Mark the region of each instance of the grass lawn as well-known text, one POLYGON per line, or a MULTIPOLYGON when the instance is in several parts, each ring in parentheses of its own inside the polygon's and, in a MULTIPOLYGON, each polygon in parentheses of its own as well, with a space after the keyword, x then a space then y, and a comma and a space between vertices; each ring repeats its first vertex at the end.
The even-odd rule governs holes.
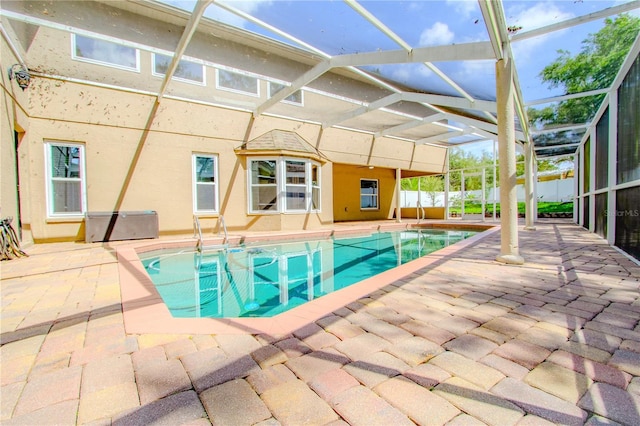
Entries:
MULTIPOLYGON (((573 213, 573 202, 538 202, 538 214, 551 213, 573 213)), ((476 202, 467 202, 465 204, 465 214, 481 214, 481 204, 476 202)), ((524 214, 525 210, 525 202, 518 202, 518 209, 519 213, 524 214)), ((486 204, 485 209, 487 214, 493 214, 493 204, 486 204)), ((450 213, 454 213, 461 214, 461 207, 450 207, 450 213)), ((500 213, 500 205, 499 202, 496 206, 496 212, 500 213)))

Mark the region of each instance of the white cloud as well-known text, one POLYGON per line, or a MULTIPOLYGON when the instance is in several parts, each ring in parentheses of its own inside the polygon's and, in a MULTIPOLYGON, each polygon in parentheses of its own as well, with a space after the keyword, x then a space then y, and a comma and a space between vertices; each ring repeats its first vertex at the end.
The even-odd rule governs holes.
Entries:
POLYGON ((428 78, 434 74, 430 69, 425 66, 421 64, 396 64, 392 69, 391 76, 394 80, 402 83, 407 84, 411 81, 413 81, 417 78, 428 78))
MULTIPOLYGON (((516 6, 509 8, 506 12, 507 23, 509 26, 513 25, 522 27, 523 32, 528 31, 555 23, 564 21, 573 18, 574 14, 562 11, 555 3, 550 1, 536 3, 531 7, 526 8, 521 6, 516 6)), ((538 50, 542 48, 550 39, 560 37, 564 31, 556 31, 547 34, 517 42, 512 43, 512 49, 519 66, 536 57, 538 50)))
POLYGON ((424 30, 421 34, 419 43, 421 46, 440 45, 450 44, 454 38, 454 34, 449 28, 447 24, 440 22, 436 22, 432 27, 424 30))
POLYGON ((252 1, 244 0, 237 1, 235 0, 226 0, 225 3, 247 13, 251 13, 260 7, 264 5, 270 5, 272 2, 272 0, 250 0, 252 1))
MULTIPOLYGON (((522 31, 528 31, 554 23, 563 21, 574 17, 573 13, 564 12, 552 1, 535 3, 532 7, 525 8, 521 5, 510 8, 506 11, 507 25, 513 25, 522 26, 522 31)), ((529 3, 524 3, 528 5, 529 3)))
POLYGON ((467 19, 473 14, 478 12, 478 2, 471 0, 447 0, 447 5, 454 7, 456 12, 459 16, 461 18, 467 19))

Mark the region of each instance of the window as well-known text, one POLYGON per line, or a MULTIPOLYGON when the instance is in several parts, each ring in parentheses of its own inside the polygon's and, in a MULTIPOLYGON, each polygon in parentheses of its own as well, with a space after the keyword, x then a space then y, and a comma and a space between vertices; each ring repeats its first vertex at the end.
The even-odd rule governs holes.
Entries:
POLYGON ((362 179, 360 181, 361 190, 360 188, 360 206, 362 210, 373 210, 378 209, 378 180, 362 179))
POLYGON ((312 204, 311 209, 315 211, 320 211, 320 169, 317 164, 311 163, 311 185, 312 191, 311 202, 312 204))
MULTIPOLYGON (((205 69, 203 65, 185 60, 180 60, 172 78, 176 80, 183 81, 190 83, 205 84, 205 69)), ((173 57, 160 54, 153 54, 153 64, 152 73, 157 76, 165 76, 167 71, 173 57)))
MULTIPOLYGON (((303 91, 299 90, 284 98, 283 102, 303 106, 303 91)), ((287 86, 277 83, 269 82, 269 97, 271 97, 286 87, 287 86)))
POLYGON ((250 182, 251 189, 250 193, 251 205, 251 211, 278 211, 278 196, 276 166, 277 162, 274 160, 252 160, 250 170, 251 175, 250 182))
POLYGON ((218 170, 217 163, 217 157, 213 155, 209 155, 193 154, 193 193, 194 213, 218 213, 218 195, 217 174, 218 170))
POLYGON ((257 78, 225 70, 217 69, 217 88, 219 89, 232 91, 255 96, 259 96, 259 83, 257 78))
POLYGON ((139 71, 139 50, 131 47, 104 40, 87 37, 75 34, 72 34, 72 59, 130 70, 139 71))
POLYGON ((285 162, 286 172, 286 209, 290 211, 293 210, 306 210, 306 198, 307 186, 306 184, 305 161, 296 161, 288 160, 285 162))
POLYGON ((52 217, 82 216, 86 210, 86 200, 84 154, 84 146, 79 144, 47 142, 45 146, 47 186, 47 205, 48 215, 52 217))
POLYGON ((304 159, 271 158, 267 159, 249 159, 249 183, 250 213, 279 212, 303 212, 320 210, 320 166, 310 160, 304 159))

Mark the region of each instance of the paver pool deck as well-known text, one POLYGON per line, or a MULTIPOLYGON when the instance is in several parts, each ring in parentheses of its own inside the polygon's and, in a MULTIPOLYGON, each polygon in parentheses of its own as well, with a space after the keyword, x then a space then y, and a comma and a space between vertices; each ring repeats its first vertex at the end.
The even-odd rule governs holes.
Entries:
POLYGON ((237 331, 232 333, 166 332, 156 324, 146 333, 135 313, 142 304, 128 303, 123 310, 124 273, 116 255, 137 242, 40 244, 26 248, 30 257, 1 262, 1 425, 151 425, 255 425, 455 425, 640 424, 640 266, 596 236, 568 221, 541 219, 535 231, 519 231, 520 252, 527 262, 521 266, 500 264, 494 260, 499 251, 499 232, 491 232, 457 248, 431 254, 428 260, 364 294, 351 294, 343 304, 298 320, 292 328, 272 328, 276 332, 237 331))

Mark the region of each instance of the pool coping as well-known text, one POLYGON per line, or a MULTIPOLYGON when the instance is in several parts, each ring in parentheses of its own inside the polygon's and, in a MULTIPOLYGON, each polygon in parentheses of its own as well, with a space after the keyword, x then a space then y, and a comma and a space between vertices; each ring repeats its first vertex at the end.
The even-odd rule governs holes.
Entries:
MULTIPOLYGON (((160 241, 144 242, 118 247, 117 253, 124 323, 126 332, 133 334, 151 333, 164 334, 260 334, 277 335, 288 334, 331 313, 336 310, 377 290, 394 283, 459 251, 465 249, 499 230, 501 226, 491 225, 453 224, 436 224, 420 225, 400 223, 374 226, 304 232, 270 234, 235 237, 235 241, 256 242, 267 239, 271 242, 295 237, 301 239, 328 238, 334 236, 344 236, 366 232, 391 230, 425 228, 474 229, 482 232, 461 241, 340 290, 323 296, 270 318, 176 318, 171 315, 145 269, 139 257, 140 253, 166 248, 176 248, 194 246, 195 240, 160 241)), ((217 239, 213 239, 209 242, 217 243, 217 239)))

